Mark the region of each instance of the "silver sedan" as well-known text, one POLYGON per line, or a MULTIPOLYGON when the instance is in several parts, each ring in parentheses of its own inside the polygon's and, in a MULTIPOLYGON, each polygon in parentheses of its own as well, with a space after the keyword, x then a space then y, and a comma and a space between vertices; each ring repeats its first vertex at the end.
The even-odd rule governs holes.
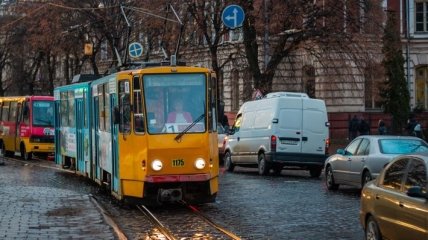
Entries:
POLYGON ((326 185, 329 190, 337 190, 340 184, 355 186, 361 188, 369 181, 377 177, 382 169, 395 157, 402 154, 421 152, 428 152, 428 144, 420 138, 408 136, 364 135, 356 138, 344 149, 338 149, 337 153, 327 158, 324 168, 326 185))

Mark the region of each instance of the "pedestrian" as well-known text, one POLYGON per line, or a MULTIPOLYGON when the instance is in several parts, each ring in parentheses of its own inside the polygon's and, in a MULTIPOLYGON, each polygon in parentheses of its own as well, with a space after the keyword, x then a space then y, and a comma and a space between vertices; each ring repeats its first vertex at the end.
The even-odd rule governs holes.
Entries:
POLYGON ((412 116, 410 116, 407 122, 407 124, 406 129, 409 136, 414 135, 414 129, 416 125, 416 119, 412 116))
POLYGON ((424 136, 422 127, 420 123, 416 121, 415 123, 414 132, 413 130, 413 135, 419 138, 424 139, 424 136))
POLYGON ((356 115, 354 115, 352 119, 349 122, 349 140, 352 140, 357 137, 358 133, 358 129, 359 121, 356 115))
POLYGON ((385 123, 381 118, 378 123, 378 134, 381 135, 385 135, 387 131, 387 129, 385 123))
POLYGON ((362 135, 368 135, 370 130, 370 128, 369 124, 365 121, 363 117, 362 116, 359 122, 358 130, 361 136, 362 135))

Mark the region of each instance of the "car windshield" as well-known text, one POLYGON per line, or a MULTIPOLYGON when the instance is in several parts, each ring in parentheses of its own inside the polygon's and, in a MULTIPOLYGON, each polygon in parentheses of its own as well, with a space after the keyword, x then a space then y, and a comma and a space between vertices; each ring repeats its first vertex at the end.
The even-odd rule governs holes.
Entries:
POLYGON ((422 140, 414 139, 380 139, 379 142, 380 152, 384 154, 403 154, 415 152, 428 152, 428 146, 422 140))

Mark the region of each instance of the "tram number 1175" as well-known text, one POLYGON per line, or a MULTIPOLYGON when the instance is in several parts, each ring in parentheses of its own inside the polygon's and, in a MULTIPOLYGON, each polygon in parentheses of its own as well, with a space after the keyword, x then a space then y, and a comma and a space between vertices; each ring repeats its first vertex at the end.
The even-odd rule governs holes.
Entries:
POLYGON ((176 159, 172 160, 172 166, 175 167, 183 167, 184 165, 184 160, 182 159, 176 159))

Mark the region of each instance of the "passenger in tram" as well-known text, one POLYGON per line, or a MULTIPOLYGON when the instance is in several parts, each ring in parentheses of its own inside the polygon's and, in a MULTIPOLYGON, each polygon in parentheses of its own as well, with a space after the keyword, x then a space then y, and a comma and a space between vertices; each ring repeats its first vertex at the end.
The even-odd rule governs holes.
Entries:
POLYGON ((174 111, 173 111, 168 114, 167 123, 192 123, 192 117, 190 113, 185 111, 183 111, 183 101, 180 99, 178 99, 174 101, 174 111))

